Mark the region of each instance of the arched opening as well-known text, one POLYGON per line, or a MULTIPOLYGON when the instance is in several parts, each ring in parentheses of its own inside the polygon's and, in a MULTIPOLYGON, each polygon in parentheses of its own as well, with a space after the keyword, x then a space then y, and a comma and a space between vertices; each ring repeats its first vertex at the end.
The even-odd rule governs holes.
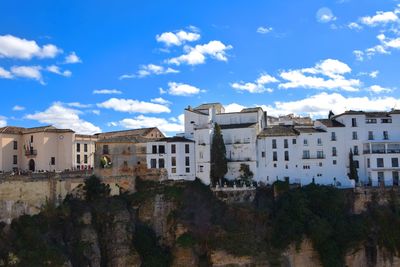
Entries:
POLYGON ((29 162, 29 170, 33 172, 35 171, 35 161, 32 159, 30 159, 29 162))

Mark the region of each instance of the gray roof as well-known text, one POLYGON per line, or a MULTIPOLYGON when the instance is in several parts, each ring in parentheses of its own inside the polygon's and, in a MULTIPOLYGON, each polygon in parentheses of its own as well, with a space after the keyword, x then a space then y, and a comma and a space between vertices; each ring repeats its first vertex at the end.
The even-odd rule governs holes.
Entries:
POLYGON ((265 137, 284 136, 294 136, 298 135, 298 133, 294 128, 293 126, 275 125, 277 126, 271 126, 264 129, 258 136, 261 137, 265 137))
POLYGON ((206 103, 202 104, 195 108, 194 108, 195 110, 200 109, 208 109, 216 106, 223 107, 221 103, 215 102, 217 103, 206 103))
POLYGON ((324 130, 311 127, 296 127, 295 130, 300 133, 316 133, 327 132, 325 131, 324 130))
POLYGON ((264 110, 260 107, 255 107, 251 108, 245 108, 241 110, 242 113, 251 112, 258 112, 259 110, 263 111, 264 110))
POLYGON ((169 137, 158 139, 157 140, 157 141, 174 142, 195 142, 192 140, 188 139, 184 137, 179 136, 175 136, 173 137, 169 137))
POLYGON ((257 124, 255 123, 243 123, 239 124, 233 124, 219 125, 221 129, 229 129, 246 128, 250 128, 255 126, 257 124))
POLYGON ((368 117, 390 117, 391 114, 400 114, 400 110, 392 109, 394 110, 388 111, 359 111, 351 110, 345 111, 345 112, 334 116, 333 118, 338 117, 344 115, 364 115, 368 117))
POLYGON ((47 126, 34 127, 30 128, 19 127, 11 126, 7 126, 0 128, 0 133, 11 134, 27 134, 41 132, 52 132, 57 133, 74 132, 73 130, 69 129, 59 129, 51 125, 47 125, 47 126))
POLYGON ((334 119, 318 119, 317 121, 321 122, 323 124, 328 127, 345 127, 345 125, 341 123, 334 119))

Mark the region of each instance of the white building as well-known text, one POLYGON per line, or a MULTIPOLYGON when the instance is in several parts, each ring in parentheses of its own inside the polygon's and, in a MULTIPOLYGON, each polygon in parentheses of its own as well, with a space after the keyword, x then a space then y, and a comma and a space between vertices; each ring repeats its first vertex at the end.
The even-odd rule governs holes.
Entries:
POLYGON ((176 136, 177 137, 165 138, 147 142, 147 167, 150 169, 167 169, 168 179, 173 180, 194 180, 196 176, 195 173, 195 156, 194 141, 182 137, 176 136))

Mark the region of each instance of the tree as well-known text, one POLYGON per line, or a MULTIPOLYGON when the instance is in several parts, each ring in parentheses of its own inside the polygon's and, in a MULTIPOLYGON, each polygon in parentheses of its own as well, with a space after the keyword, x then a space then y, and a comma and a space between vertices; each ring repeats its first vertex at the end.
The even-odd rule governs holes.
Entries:
POLYGON ((353 158, 353 153, 351 149, 350 148, 349 159, 349 175, 348 173, 349 178, 353 180, 354 180, 357 184, 359 179, 358 174, 357 167, 353 158))
POLYGON ((219 181, 222 183, 222 180, 227 172, 227 167, 226 150, 220 126, 216 123, 215 123, 213 136, 212 140, 211 151, 211 177, 212 181, 214 184, 219 181))
POLYGON ((250 183, 254 175, 252 171, 250 169, 248 164, 241 164, 240 167, 239 172, 240 170, 240 179, 246 183, 250 183))
POLYGON ((92 201, 96 199, 107 197, 110 195, 111 190, 109 185, 107 184, 102 183, 99 178, 94 175, 85 180, 83 189, 85 190, 85 199, 88 201, 92 201))

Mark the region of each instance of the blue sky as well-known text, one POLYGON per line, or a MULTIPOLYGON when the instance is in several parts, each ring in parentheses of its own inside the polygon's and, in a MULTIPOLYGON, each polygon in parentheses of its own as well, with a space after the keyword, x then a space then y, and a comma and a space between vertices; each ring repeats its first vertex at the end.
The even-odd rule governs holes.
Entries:
POLYGON ((221 102, 230 111, 237 111, 244 107, 261 106, 271 115, 295 114, 316 117, 326 116, 331 109, 336 113, 350 109, 383 110, 400 107, 400 1, 352 0, 315 1, 114 1, 25 1, 2 1, 0 8, 0 88, 3 100, 0 106, 0 125, 36 126, 50 124, 84 133, 156 126, 169 135, 182 131, 182 110, 189 105, 196 106, 205 102, 221 102))

